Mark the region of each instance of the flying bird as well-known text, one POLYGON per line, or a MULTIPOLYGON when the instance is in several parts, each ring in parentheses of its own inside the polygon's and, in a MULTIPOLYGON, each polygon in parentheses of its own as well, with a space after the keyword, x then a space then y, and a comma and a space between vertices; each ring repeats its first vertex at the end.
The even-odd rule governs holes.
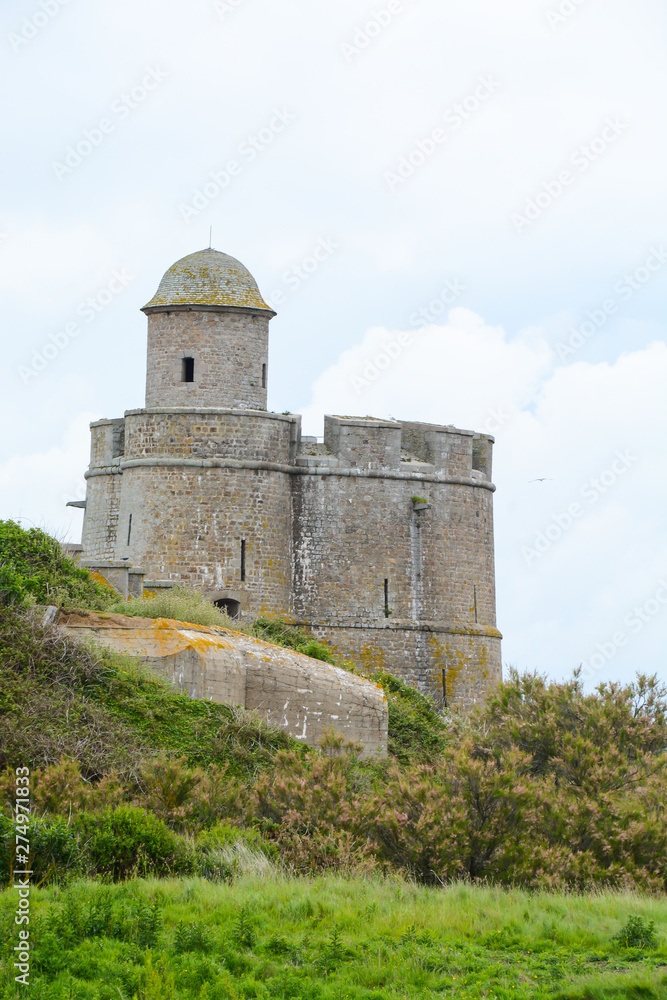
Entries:
POLYGON ((539 478, 529 481, 530 483, 536 482, 553 481, 553 479, 549 477, 541 477, 543 478, 539 478))

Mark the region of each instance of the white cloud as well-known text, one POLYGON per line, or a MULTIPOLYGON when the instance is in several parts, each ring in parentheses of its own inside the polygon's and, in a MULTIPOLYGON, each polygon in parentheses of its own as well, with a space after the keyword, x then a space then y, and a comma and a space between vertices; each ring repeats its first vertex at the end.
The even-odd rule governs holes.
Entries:
MULTIPOLYGON (((338 361, 315 381, 311 403, 304 409, 304 425, 309 433, 321 433, 322 412, 370 414, 381 416, 408 414, 410 418, 438 422, 456 423, 464 427, 495 428, 498 423, 505 423, 537 389, 541 375, 551 362, 551 350, 539 332, 531 328, 509 343, 502 328, 487 326, 481 318, 468 309, 458 308, 451 311, 447 326, 432 325, 407 331, 392 331, 377 327, 366 332, 362 343, 342 353, 338 361)), ((425 308, 433 310, 432 301, 425 308)))

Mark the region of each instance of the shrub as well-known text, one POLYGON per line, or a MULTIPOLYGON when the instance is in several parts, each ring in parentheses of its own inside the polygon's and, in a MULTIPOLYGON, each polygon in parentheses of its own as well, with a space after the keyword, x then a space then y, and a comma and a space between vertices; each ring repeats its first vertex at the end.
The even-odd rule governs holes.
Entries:
MULTIPOLYGON (((45 883, 58 878, 66 878, 78 873, 84 873, 87 869, 86 858, 74 829, 63 817, 52 816, 40 819, 33 817, 30 822, 29 831, 31 879, 33 884, 45 883)), ((15 865, 15 830, 13 821, 0 813, 0 881, 6 884, 15 865)))
POLYGON ((0 521, 0 605, 21 606, 37 603, 69 608, 86 608, 102 610, 115 599, 110 591, 94 582, 88 571, 78 566, 64 555, 58 542, 39 528, 24 529, 14 521, 0 521))
POLYGON ((623 948, 634 948, 642 950, 654 948, 657 943, 653 920, 647 921, 641 916, 631 915, 624 926, 612 940, 623 948))
POLYGON ((85 844, 85 849, 95 874, 108 875, 116 882, 138 873, 160 875, 177 872, 187 873, 192 867, 192 863, 181 840, 156 816, 137 807, 124 806, 114 810, 107 810, 100 814, 82 814, 77 820, 77 827, 85 844))
POLYGON ((116 669, 108 654, 93 651, 79 644, 57 626, 42 626, 32 613, 6 608, 0 616, 0 657, 3 668, 0 672, 0 768, 25 765, 32 769, 55 764, 65 757, 78 761, 87 778, 91 778, 113 770, 129 768, 144 755, 140 740, 121 720, 113 716, 94 700, 108 684, 116 669))
POLYGON ((210 941, 205 926, 200 923, 194 922, 187 924, 183 922, 179 922, 177 926, 174 941, 174 951, 178 954, 182 954, 200 951, 207 952, 210 948, 210 941))
POLYGON ((268 843, 258 830, 235 826, 226 821, 220 821, 210 828, 202 832, 197 839, 198 848, 206 851, 220 848, 235 847, 240 841, 250 850, 260 852, 276 859, 277 853, 274 846, 268 843))
POLYGON ((154 619, 161 618, 213 627, 232 629, 238 628, 238 624, 212 604, 200 592, 180 586, 168 590, 164 593, 152 598, 116 602, 109 610, 114 613, 154 619))
POLYGON ((197 802, 197 791, 203 791, 204 772, 187 766, 187 757, 171 758, 163 753, 159 757, 144 764, 140 774, 140 780, 146 791, 142 796, 142 803, 172 827, 181 826, 192 821, 198 811, 197 802))

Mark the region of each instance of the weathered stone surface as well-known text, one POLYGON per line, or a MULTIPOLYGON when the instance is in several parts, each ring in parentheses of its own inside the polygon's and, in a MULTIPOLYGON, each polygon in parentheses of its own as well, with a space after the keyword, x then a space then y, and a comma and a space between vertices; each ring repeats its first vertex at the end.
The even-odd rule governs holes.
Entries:
POLYGON ((238 632, 161 619, 156 620, 90 613, 86 615, 60 615, 60 622, 71 635, 90 638, 117 652, 139 656, 143 663, 189 696, 256 710, 271 725, 284 729, 297 739, 316 746, 324 732, 330 728, 363 745, 365 755, 386 754, 388 718, 386 698, 379 685, 339 668, 238 632))
POLYGON ((324 443, 301 435, 300 416, 265 412, 269 310, 238 307, 245 294, 259 294, 247 275, 227 285, 226 263, 221 287, 205 288, 209 260, 220 263, 213 250, 194 255, 202 266, 182 279, 182 261, 169 271, 168 297, 150 306, 146 409, 128 411, 124 419, 94 423, 83 538, 85 560, 120 562, 144 569, 147 580, 195 587, 211 600, 235 600, 247 616, 268 615, 297 623, 368 666, 389 670, 441 703, 470 708, 501 678, 500 632, 496 629, 492 465, 493 437, 450 426, 346 416, 325 417, 324 443), (181 382, 181 362, 186 356, 194 359, 195 381, 181 382))

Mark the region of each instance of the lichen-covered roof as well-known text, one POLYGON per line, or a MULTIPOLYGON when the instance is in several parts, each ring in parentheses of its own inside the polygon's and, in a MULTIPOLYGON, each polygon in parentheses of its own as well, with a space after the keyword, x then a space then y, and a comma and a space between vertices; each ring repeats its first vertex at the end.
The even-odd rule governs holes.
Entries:
POLYGON ((238 260, 224 253, 211 249, 206 249, 189 255, 174 263, 163 276, 156 294, 143 308, 147 310, 172 306, 195 306, 243 308, 272 311, 262 298, 255 280, 246 267, 238 260))

